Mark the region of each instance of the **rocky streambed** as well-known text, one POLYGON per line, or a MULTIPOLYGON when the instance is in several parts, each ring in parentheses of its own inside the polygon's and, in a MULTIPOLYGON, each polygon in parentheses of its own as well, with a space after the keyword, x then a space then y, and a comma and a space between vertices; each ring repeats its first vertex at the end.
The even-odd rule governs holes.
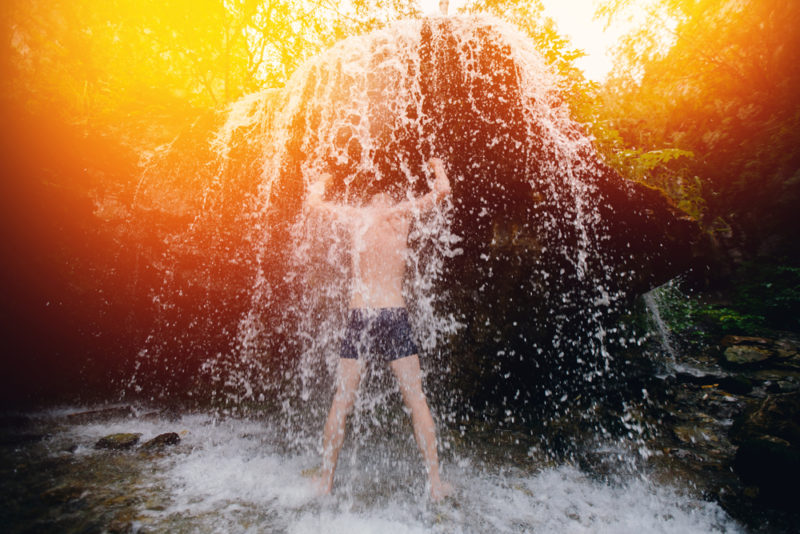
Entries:
MULTIPOLYGON (((454 498, 436 506, 426 501, 423 470, 406 418, 398 406, 391 427, 360 440, 350 435, 342 453, 334 495, 322 500, 311 495, 308 475, 319 460, 313 444, 298 444, 291 436, 291 424, 275 413, 237 419, 202 410, 168 411, 136 406, 70 407, 4 415, 0 421, 0 481, 4 502, 0 517, 5 532, 543 532, 794 532, 799 524, 796 510, 800 389, 797 340, 730 337, 702 352, 679 356, 665 375, 643 377, 646 399, 619 416, 631 430, 632 439, 593 440, 589 429, 572 438, 585 446, 558 459, 532 429, 483 422, 440 424, 443 471, 456 487, 454 498)), ((559 432, 559 421, 551 421, 550 432, 559 432)))
POLYGON ((1 418, 0 443, 0 478, 5 502, 0 513, 0 522, 7 532, 130 532, 135 523, 132 510, 138 507, 159 508, 158 492, 142 493, 139 485, 144 477, 157 471, 157 460, 179 451, 180 436, 173 432, 158 433, 159 429, 170 422, 153 412, 139 414, 129 406, 85 410, 71 408, 24 414, 7 415, 1 418), (149 437, 142 443, 140 439, 142 435, 149 437), (132 427, 140 432, 129 432, 132 427))
POLYGON ((3 418, 1 475, 4 502, 0 517, 5 532, 410 532, 673 532, 677 533, 740 532, 743 528, 717 504, 701 497, 682 481, 659 482, 638 476, 619 476, 612 480, 570 463, 556 464, 536 452, 527 434, 513 431, 491 432, 474 428, 465 435, 443 433, 442 469, 456 489, 453 498, 436 506, 427 500, 422 466, 408 428, 401 429, 408 439, 398 438, 395 431, 360 444, 349 437, 342 455, 334 495, 319 500, 310 493, 308 473, 317 464, 318 455, 293 448, 280 428, 268 420, 218 418, 206 413, 185 413, 176 418, 167 416, 149 417, 134 408, 129 415, 119 414, 106 418, 96 409, 90 421, 80 422, 70 418, 75 409, 54 410, 3 418), (174 431, 180 437, 152 447, 138 445, 174 431), (462 448, 464 438, 475 445, 462 448))
POLYGON ((658 430, 647 445, 654 453, 649 462, 655 469, 686 480, 703 495, 718 502, 735 517, 755 531, 795 532, 800 526, 800 516, 796 507, 800 476, 800 343, 796 337, 788 334, 774 339, 730 335, 692 355, 678 355, 670 365, 672 372, 664 377, 660 391, 654 389, 656 409, 649 414, 649 424, 658 430))

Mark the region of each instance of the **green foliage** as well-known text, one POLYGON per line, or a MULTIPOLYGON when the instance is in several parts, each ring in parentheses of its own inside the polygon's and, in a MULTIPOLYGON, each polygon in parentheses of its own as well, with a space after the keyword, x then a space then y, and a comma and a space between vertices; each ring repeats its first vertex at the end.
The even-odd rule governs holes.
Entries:
MULTIPOLYGON (((650 3, 644 22, 623 39, 617 51, 614 72, 601 91, 598 113, 602 127, 596 137, 603 139, 603 130, 617 132, 624 148, 640 155, 669 148, 694 153, 694 157, 658 163, 649 182, 663 189, 691 213, 699 214, 711 232, 719 220, 733 230, 733 245, 747 258, 767 254, 778 260, 783 256, 796 264, 800 259, 800 247, 792 234, 794 208, 800 200, 800 185, 796 178, 800 164, 800 102, 796 97, 800 74, 800 37, 796 29, 800 23, 800 3, 777 0, 671 0, 650 3)), ((636 5, 632 0, 609 0, 600 5, 599 15, 610 19, 621 18, 636 5)), ((639 169, 627 168, 610 159, 626 175, 639 169)))
POLYGON ((800 268, 784 265, 767 265, 756 263, 746 263, 737 274, 739 281, 735 291, 735 301, 741 309, 762 318, 765 323, 775 327, 800 332, 800 268))
POLYGON ((670 329, 682 339, 691 343, 714 342, 724 335, 770 335, 770 331, 781 330, 800 332, 800 269, 790 266, 746 263, 732 276, 732 286, 723 293, 728 297, 723 300, 715 300, 703 295, 687 295, 680 288, 679 281, 667 284, 655 290, 655 297, 663 318, 670 329))
POLYGON ((656 290, 656 298, 662 318, 668 328, 677 339, 686 344, 701 346, 718 341, 722 336, 730 334, 741 335, 758 335, 763 333, 765 329, 764 317, 743 312, 732 305, 708 302, 701 296, 684 294, 676 284, 669 284, 656 290))
POLYGON ((704 310, 711 308, 703 303, 697 298, 686 294, 680 289, 680 282, 675 280, 653 290, 653 297, 657 306, 662 319, 668 329, 674 337, 684 343, 703 345, 713 340, 706 323, 700 319, 704 310))
POLYGON ((647 173, 651 172, 658 167, 666 164, 672 160, 682 157, 693 157, 693 153, 690 151, 672 148, 674 149, 664 149, 652 150, 644 152, 640 149, 626 150, 620 151, 619 156, 622 159, 628 161, 633 173, 640 175, 644 178, 647 173))
POLYGON ((704 306, 699 306, 693 315, 696 321, 710 326, 712 331, 716 331, 723 335, 733 334, 748 335, 761 333, 764 326, 764 316, 753 315, 740 312, 732 308, 722 306, 706 305, 704 306))
POLYGON ((173 107, 219 108, 261 88, 282 86, 304 60, 347 36, 371 30, 397 18, 411 16, 418 12, 411 0, 361 0, 345 4, 313 1, 201 0, 12 0, 2 24, 7 28, 10 75, 3 80, 4 93, 46 112, 55 109, 71 122, 92 122, 125 112, 135 114, 139 106, 151 106, 168 111, 173 107))
MULTIPOLYGON (((374 29, 392 20, 418 13, 412 0, 356 0, 346 3, 311 0, 103 0, 10 0, 3 4, 0 32, 3 75, 0 79, 0 106, 5 114, 45 127, 73 129, 85 136, 101 137, 132 150, 146 160, 156 147, 168 145, 198 122, 209 124, 208 118, 249 93, 283 85, 304 60, 345 37, 374 29)), ((135 170, 119 173, 126 183, 113 183, 108 173, 91 173, 104 183, 97 188, 114 190, 135 187, 135 170)), ((77 178, 65 172, 56 172, 60 186, 74 186, 77 178)), ((51 146, 70 142, 54 137, 48 140, 51 146)), ((90 155, 100 161, 108 156, 105 152, 90 155)), ((9 125, 6 130, 13 131, 21 126, 9 125)))

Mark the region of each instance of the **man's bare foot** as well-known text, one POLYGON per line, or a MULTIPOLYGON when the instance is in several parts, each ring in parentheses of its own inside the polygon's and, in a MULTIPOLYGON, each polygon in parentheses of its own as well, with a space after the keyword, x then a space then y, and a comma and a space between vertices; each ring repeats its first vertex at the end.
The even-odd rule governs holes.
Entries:
POLYGON ((432 502, 437 503, 442 501, 453 493, 453 487, 450 483, 444 482, 440 482, 436 484, 432 484, 430 488, 430 497, 432 502))
POLYGON ((322 496, 329 495, 332 489, 333 477, 325 473, 318 471, 312 478, 312 487, 316 496, 322 496))

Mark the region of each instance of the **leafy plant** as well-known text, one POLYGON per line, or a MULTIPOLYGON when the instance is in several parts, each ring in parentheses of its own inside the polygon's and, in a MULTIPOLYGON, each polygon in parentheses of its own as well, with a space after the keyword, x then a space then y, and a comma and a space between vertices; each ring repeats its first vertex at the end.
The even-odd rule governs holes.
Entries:
POLYGON ((700 343, 713 342, 725 335, 771 335, 776 330, 786 330, 800 332, 800 268, 784 265, 746 263, 734 273, 731 287, 722 293, 728 297, 724 300, 712 300, 708 294, 687 294, 681 288, 680 280, 669 283, 655 290, 654 295, 662 318, 670 330, 682 340, 689 343, 700 343))
MULTIPOLYGON (((617 155, 604 151, 611 164, 631 179, 643 179, 666 192, 687 212, 700 217, 709 229, 720 219, 734 231, 724 246, 736 249, 736 255, 751 259, 768 256, 773 264, 785 256, 795 265, 800 257, 800 243, 795 237, 793 220, 800 193, 798 146, 800 139, 800 106, 795 89, 800 83, 800 41, 795 30, 800 19, 800 3, 777 0, 670 0, 650 3, 638 26, 622 39, 616 51, 614 69, 599 93, 595 134, 602 143, 610 142, 617 155), (665 149, 680 157, 671 159, 665 149)), ((608 20, 623 19, 640 5, 632 0, 604 0, 597 13, 608 20)))

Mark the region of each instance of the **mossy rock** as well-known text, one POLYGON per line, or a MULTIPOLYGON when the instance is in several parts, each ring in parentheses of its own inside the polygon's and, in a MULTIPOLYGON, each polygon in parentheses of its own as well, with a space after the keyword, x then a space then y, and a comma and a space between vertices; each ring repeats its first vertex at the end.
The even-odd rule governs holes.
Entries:
POLYGON ((734 345, 725 349, 723 355, 726 363, 732 365, 751 365, 760 363, 768 360, 774 356, 772 351, 762 347, 750 345, 734 345))
POLYGON ((796 447, 800 444, 800 398, 800 392, 770 395, 754 410, 748 413, 735 423, 732 432, 733 436, 741 441, 757 438, 765 435, 774 436, 787 441, 796 447))
POLYGON ((155 450, 164 448, 164 447, 176 445, 180 442, 180 436, 174 432, 170 432, 168 433, 163 433, 149 440, 142 445, 140 449, 147 450, 155 450))
POLYGON ((138 443, 142 433, 116 433, 105 436, 96 442, 95 447, 97 449, 124 450, 130 449, 138 443))

